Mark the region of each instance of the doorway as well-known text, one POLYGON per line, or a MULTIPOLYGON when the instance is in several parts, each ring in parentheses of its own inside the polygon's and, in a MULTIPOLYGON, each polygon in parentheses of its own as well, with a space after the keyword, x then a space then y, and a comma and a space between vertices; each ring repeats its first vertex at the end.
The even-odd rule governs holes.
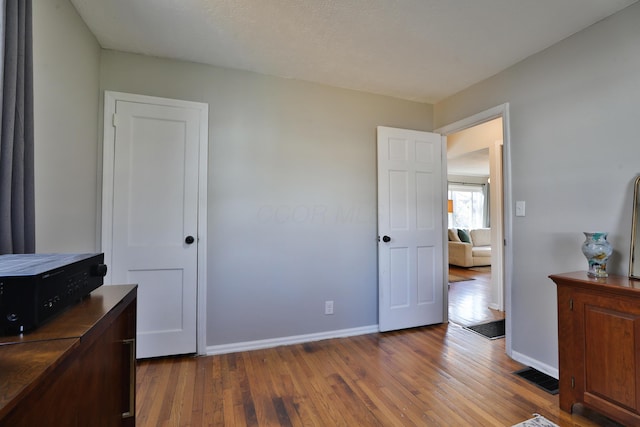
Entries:
MULTIPOLYGON (((478 320, 490 321, 504 316, 506 320, 506 338, 505 347, 507 354, 511 354, 510 292, 511 250, 507 244, 510 240, 511 220, 508 210, 510 203, 509 119, 507 103, 435 130, 447 137, 447 179, 459 185, 469 183, 476 186, 484 181, 487 189, 486 217, 480 225, 491 230, 491 263, 475 261, 479 264, 489 264, 490 268, 468 264, 461 268, 454 267, 454 274, 464 279, 474 279, 466 282, 469 286, 455 286, 466 291, 448 295, 446 309, 452 304, 466 303, 465 310, 478 310, 467 317, 467 322, 478 320), (464 173, 465 160, 471 172, 464 173), (473 288, 482 294, 473 295, 473 288)), ((454 312, 448 318, 454 322, 454 312)), ((459 314, 455 313, 460 323, 459 314)))

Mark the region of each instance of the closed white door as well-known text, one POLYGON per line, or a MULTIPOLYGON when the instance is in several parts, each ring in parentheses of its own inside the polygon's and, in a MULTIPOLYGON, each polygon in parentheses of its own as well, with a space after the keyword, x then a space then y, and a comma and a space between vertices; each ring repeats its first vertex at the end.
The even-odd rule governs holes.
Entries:
POLYGON ((444 212, 444 192, 442 165, 442 138, 439 134, 378 126, 378 225, 379 241, 378 245, 379 265, 379 331, 388 331, 444 322, 444 264, 443 260, 444 212))
POLYGON ((105 187, 111 186, 111 197, 103 208, 103 247, 109 270, 108 283, 138 283, 137 334, 137 358, 143 358, 197 352, 197 320, 198 228, 199 152, 201 133, 201 110, 165 100, 143 97, 138 100, 124 100, 115 98, 113 118, 113 152, 105 152, 105 187), (112 164, 108 175, 108 161, 112 164))

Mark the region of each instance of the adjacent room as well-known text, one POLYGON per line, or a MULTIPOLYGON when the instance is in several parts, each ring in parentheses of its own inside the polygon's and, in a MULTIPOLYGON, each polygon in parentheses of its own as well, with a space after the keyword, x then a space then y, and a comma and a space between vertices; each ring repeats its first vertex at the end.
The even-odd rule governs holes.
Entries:
MULTIPOLYGON (((503 166, 501 161, 503 154, 503 124, 502 117, 447 135, 447 206, 449 289, 449 321, 465 326, 479 325, 491 321, 504 321, 505 315, 504 302, 504 254, 502 248, 494 243, 504 241, 504 199, 503 166)), ((498 328, 503 331, 501 323, 498 328)))
MULTIPOLYGON (((8 281, 0 284, 0 425, 33 425, 46 408, 56 408, 48 425, 228 426, 251 425, 607 426, 640 425, 640 367, 636 341, 640 304, 632 253, 636 238, 640 77, 640 4, 635 0, 569 0, 514 2, 510 0, 339 1, 225 0, 6 0, 3 5, 2 130, 0 150, 0 276, 4 256, 38 254, 104 254, 103 284, 33 331, 8 332, 20 316, 9 305, 8 281), (504 328, 488 338, 470 327, 496 321, 504 328), (610 252, 588 255, 593 244, 610 252)), ((45 308, 59 301, 52 295, 44 301, 45 308)))

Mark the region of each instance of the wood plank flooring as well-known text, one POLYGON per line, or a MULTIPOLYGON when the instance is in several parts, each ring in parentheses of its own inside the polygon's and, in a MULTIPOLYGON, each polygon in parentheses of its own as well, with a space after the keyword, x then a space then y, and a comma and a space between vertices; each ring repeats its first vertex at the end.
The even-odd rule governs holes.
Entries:
POLYGON ((543 391, 511 373, 523 366, 504 355, 504 340, 488 340, 451 323, 388 333, 377 333, 231 354, 203 357, 176 357, 142 361, 138 363, 137 426, 143 426, 475 426, 511 426, 539 413, 561 426, 583 426, 616 425, 592 413, 570 415, 559 410, 557 397, 543 391))
POLYGON ((505 317, 504 312, 489 309, 488 307, 491 301, 491 274, 490 270, 484 269, 472 270, 472 269, 449 266, 449 272, 454 275, 470 279, 465 281, 450 283, 448 296, 449 300, 449 321, 465 326, 468 326, 485 322, 502 319, 505 317))
POLYGON ((388 333, 381 333, 209 357, 179 357, 140 361, 138 367, 137 426, 143 426, 506 426, 510 426, 539 413, 562 426, 618 426, 612 421, 579 407, 573 416, 559 410, 557 396, 552 396, 511 373, 524 367, 504 355, 504 340, 489 341, 459 327, 504 318, 504 313, 488 309, 491 273, 451 267, 450 273, 475 280, 451 283, 449 292, 449 324, 388 333))

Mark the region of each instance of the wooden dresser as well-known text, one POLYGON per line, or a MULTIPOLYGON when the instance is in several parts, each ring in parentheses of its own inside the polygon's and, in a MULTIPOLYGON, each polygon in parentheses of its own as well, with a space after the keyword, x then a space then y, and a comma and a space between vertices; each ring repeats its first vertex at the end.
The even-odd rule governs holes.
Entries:
POLYGON ((83 300, 32 332, 20 336, 0 337, 0 426, 135 426, 135 349, 137 285, 119 285, 115 286, 101 286, 83 300))
POLYGON ((601 279, 588 277, 587 272, 575 272, 549 276, 557 285, 559 357, 559 395, 561 409, 571 412, 574 403, 581 403, 625 425, 640 425, 640 282, 623 276, 611 276, 601 279))

